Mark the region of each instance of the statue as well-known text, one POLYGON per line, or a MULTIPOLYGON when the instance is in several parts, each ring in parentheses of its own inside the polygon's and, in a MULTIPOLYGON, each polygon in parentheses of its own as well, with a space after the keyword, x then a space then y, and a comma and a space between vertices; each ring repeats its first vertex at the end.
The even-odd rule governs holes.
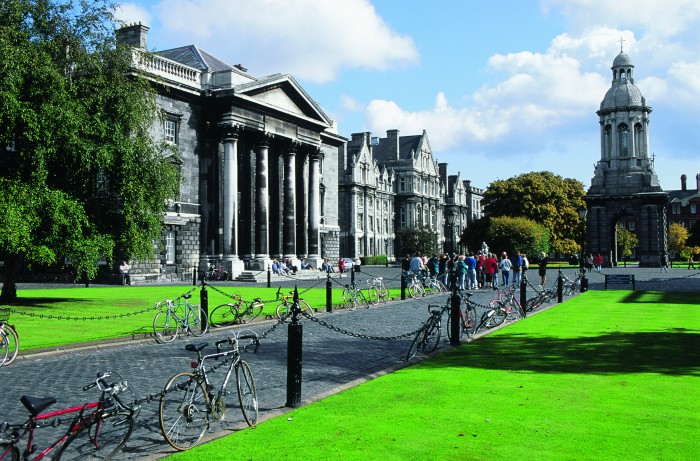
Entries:
POLYGON ((481 249, 482 255, 488 255, 489 249, 488 245, 484 242, 482 242, 481 249))

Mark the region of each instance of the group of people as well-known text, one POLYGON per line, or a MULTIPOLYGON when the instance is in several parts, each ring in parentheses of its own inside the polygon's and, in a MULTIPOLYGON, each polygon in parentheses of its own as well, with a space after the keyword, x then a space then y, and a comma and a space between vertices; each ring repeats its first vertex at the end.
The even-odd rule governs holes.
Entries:
MULTIPOLYGON (((272 263, 271 268, 273 274, 282 275, 292 275, 296 274, 299 269, 296 265, 293 264, 291 258, 287 258, 284 262, 279 261, 278 259, 274 259, 272 263)), ((301 269, 308 269, 311 267, 304 259, 301 263, 301 269)))
MULTIPOLYGON (((469 253, 465 255, 450 254, 436 254, 429 258, 417 253, 412 257, 407 254, 402 263, 402 270, 408 275, 429 276, 438 277, 445 286, 452 288, 452 282, 449 275, 454 268, 456 275, 456 282, 459 290, 476 290, 482 288, 495 288, 499 286, 499 275, 501 285, 506 286, 518 287, 521 282, 523 272, 528 271, 530 263, 526 254, 519 251, 510 259, 505 251, 499 257, 494 253, 483 250, 473 253, 469 253)), ((541 286, 546 284, 546 274, 549 258, 543 252, 537 260, 539 267, 538 272, 541 286)))

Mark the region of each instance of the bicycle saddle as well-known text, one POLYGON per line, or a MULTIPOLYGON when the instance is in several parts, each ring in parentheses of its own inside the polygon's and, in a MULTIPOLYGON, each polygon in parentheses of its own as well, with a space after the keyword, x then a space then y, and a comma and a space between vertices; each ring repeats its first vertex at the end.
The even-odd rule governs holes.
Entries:
POLYGON ((185 299, 190 299, 192 295, 190 294, 183 294, 181 297, 185 299))
POLYGON ((189 344, 185 346, 185 350, 192 352, 199 352, 206 348, 208 345, 208 343, 204 342, 200 343, 194 344, 189 344))
POLYGON ((468 298, 474 295, 474 293, 472 292, 463 292, 463 295, 468 297, 468 298))
POLYGON ((20 401, 30 413, 32 416, 36 417, 40 413, 51 405, 57 402, 57 399, 53 397, 48 397, 42 398, 29 396, 25 396, 27 395, 21 397, 20 401))

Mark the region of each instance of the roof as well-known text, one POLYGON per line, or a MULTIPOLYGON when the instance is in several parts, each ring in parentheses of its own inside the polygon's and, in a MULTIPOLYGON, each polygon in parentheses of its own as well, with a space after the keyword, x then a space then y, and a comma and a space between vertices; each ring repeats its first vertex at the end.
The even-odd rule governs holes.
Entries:
POLYGON ((239 69, 224 62, 213 56, 205 51, 200 49, 195 45, 185 46, 156 52, 157 55, 179 62, 190 67, 202 70, 214 72, 232 70, 244 74, 239 69))

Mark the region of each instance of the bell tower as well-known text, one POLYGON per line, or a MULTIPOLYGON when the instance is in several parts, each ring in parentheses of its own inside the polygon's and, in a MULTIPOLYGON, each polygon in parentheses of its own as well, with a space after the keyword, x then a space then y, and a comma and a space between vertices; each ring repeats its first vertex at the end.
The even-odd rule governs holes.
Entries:
POLYGON ((649 127, 651 108, 639 89, 634 84, 634 65, 628 55, 621 49, 620 54, 615 58, 612 67, 612 83, 597 111, 600 127, 600 160, 596 163, 593 180, 585 198, 588 207, 587 222, 587 251, 595 254, 600 253, 608 263, 615 264, 619 259, 616 246, 616 230, 619 223, 639 237, 639 245, 636 251, 641 266, 659 266, 660 254, 666 251, 666 227, 664 207, 667 201, 667 195, 662 189, 650 158, 649 139, 649 127))

